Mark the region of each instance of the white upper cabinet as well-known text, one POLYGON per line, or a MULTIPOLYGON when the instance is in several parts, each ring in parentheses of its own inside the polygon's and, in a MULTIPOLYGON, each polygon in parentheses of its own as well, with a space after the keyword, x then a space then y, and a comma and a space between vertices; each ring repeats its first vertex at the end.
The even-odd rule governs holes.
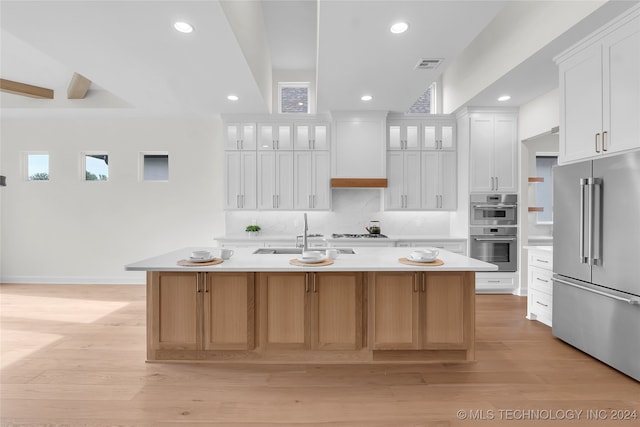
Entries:
POLYGON ((294 150, 329 150, 329 126, 326 124, 310 124, 304 123, 295 125, 294 146, 294 150))
POLYGON ((457 206, 457 172, 456 153, 451 151, 445 151, 441 152, 433 151, 425 151, 422 154, 421 172, 422 170, 422 208, 426 210, 455 210, 457 206))
POLYGON ((583 43, 562 54, 556 59, 560 72, 560 147, 559 162, 564 163, 606 155, 640 147, 640 7, 634 7, 631 11, 624 14, 592 35, 583 43))
POLYGON ((453 120, 449 121, 431 121, 423 123, 422 128, 422 148, 428 150, 456 150, 455 124, 453 120))
POLYGON ((303 151, 294 151, 294 209, 299 209, 312 210, 310 209, 325 210, 330 208, 330 157, 328 151, 303 151))
POLYGON ((421 193, 420 152, 416 151, 398 152, 388 151, 388 186, 385 190, 385 209, 390 210, 417 210, 421 208, 421 193))
POLYGON ((420 150, 420 123, 413 121, 390 121, 387 127, 388 136, 387 134, 388 148, 390 150, 420 150))
POLYGON ((258 150, 293 150, 292 125, 290 124, 264 124, 258 124, 259 131, 258 146, 258 150))
POLYGON ((256 151, 225 151, 225 209, 231 210, 242 209, 256 209, 257 183, 256 169, 257 163, 256 151))
POLYGON ((258 194, 257 199, 258 209, 270 210, 271 209, 293 209, 293 151, 258 151, 258 194))
POLYGON ((256 123, 228 123, 226 127, 225 150, 255 150, 257 138, 256 135, 256 123))
POLYGON ((518 147, 517 134, 517 117, 515 113, 472 113, 470 119, 470 192, 504 192, 513 193, 517 192, 518 183, 517 170, 517 151, 518 147))

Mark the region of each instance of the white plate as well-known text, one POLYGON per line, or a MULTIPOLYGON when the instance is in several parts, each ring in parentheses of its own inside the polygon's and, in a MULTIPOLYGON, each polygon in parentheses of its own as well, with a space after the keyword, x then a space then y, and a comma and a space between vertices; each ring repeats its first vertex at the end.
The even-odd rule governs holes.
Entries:
POLYGON ((211 261, 215 259, 215 256, 210 256, 212 257, 204 258, 199 258, 189 257, 188 260, 189 262, 196 263, 202 263, 211 261))
POLYGON ((309 258, 298 257, 297 260, 298 261, 302 263, 312 264, 313 263, 319 263, 324 261, 327 259, 326 257, 314 258, 309 257, 309 258))
POLYGON ((419 258, 421 259, 416 259, 410 256, 406 257, 409 261, 421 263, 430 263, 436 261, 437 258, 429 259, 425 259, 419 258))

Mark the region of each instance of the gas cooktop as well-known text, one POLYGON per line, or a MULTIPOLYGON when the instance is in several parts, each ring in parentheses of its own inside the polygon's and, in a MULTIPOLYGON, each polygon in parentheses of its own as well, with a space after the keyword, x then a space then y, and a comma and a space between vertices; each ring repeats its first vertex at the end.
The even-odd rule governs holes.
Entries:
POLYGON ((332 236, 334 238, 388 238, 388 236, 381 234, 368 234, 370 233, 362 234, 341 234, 333 233, 332 236))

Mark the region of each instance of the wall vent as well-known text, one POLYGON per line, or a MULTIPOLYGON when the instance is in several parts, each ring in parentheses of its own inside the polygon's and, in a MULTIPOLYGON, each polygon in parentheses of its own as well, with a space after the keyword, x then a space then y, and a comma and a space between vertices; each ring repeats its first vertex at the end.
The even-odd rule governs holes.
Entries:
POLYGON ((422 59, 416 64, 415 69, 432 70, 437 68, 443 60, 444 59, 422 59))

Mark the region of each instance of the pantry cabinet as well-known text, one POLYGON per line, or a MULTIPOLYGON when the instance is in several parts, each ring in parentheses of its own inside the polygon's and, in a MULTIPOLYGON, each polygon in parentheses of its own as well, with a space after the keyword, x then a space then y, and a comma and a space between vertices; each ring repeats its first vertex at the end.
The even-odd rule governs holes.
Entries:
POLYGON ((517 116, 515 112, 501 113, 487 112, 477 113, 470 114, 470 192, 518 192, 517 162, 518 143, 517 138, 517 116))
POLYGON ((294 150, 329 150, 329 145, 330 141, 329 136, 329 125, 324 123, 320 124, 301 123, 295 125, 294 145, 294 150))
POLYGON ((589 37, 582 43, 570 49, 556 58, 560 73, 560 145, 559 162, 564 163, 611 154, 640 147, 640 67, 640 8, 633 8, 632 11, 618 18, 589 37))
POLYGON ((293 148, 292 124, 281 124, 263 123, 258 125, 259 131, 258 150, 292 150, 293 148))
POLYGON ((369 304, 370 346, 375 350, 408 350, 469 349, 474 339, 473 320, 468 318, 468 313, 473 311, 475 294, 471 285, 474 281, 473 273, 463 272, 458 273, 448 272, 377 272, 369 274, 369 304))
POLYGON ((452 151, 429 151, 421 153, 422 193, 421 199, 423 209, 432 210, 455 210, 457 206, 457 167, 456 152, 452 151))
POLYGON ((225 139, 225 150, 255 150, 257 141, 256 128, 256 123, 229 123, 224 127, 226 128, 225 139))
POLYGON ((252 210, 257 208, 257 154, 255 150, 253 151, 225 151, 225 209, 230 210, 236 210, 241 209, 252 210))
POLYGON ((228 273, 176 272, 148 272, 147 295, 149 303, 148 324, 153 326, 149 334, 150 344, 148 359, 154 359, 159 355, 156 351, 168 351, 247 350, 253 349, 255 344, 254 273, 228 273))
POLYGON ((362 348, 363 314, 363 273, 354 272, 334 273, 299 273, 283 272, 281 273, 259 273, 261 338, 260 345, 266 349, 290 350, 294 349, 311 350, 356 350, 362 348))
POLYGON ((330 192, 330 157, 328 151, 308 151, 294 151, 294 209, 303 209, 308 210, 312 209, 325 210, 330 208, 331 193, 330 192))
POLYGON ((293 169, 294 163, 293 161, 294 151, 258 151, 258 199, 257 203, 258 209, 293 209, 293 189, 294 185, 293 180, 293 169))
POLYGON ((421 209, 421 190, 422 182, 420 168, 421 157, 419 151, 389 151, 387 155, 388 167, 387 165, 388 181, 388 186, 385 190, 385 210, 421 209))

